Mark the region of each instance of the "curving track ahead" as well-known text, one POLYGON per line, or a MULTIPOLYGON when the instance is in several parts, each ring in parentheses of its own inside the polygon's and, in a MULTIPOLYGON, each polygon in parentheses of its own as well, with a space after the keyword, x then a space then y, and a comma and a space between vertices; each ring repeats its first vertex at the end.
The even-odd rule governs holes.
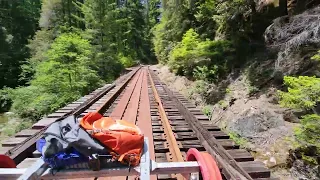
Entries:
MULTIPOLYGON (((201 151, 205 151, 212 155, 217 161, 223 176, 226 179, 272 179, 269 170, 265 168, 263 164, 254 160, 250 153, 242 149, 231 140, 228 135, 212 124, 206 116, 192 104, 187 101, 181 94, 169 90, 159 79, 154 72, 149 70, 148 67, 136 67, 126 74, 117 79, 114 84, 106 85, 72 103, 39 121, 30 129, 24 130, 18 133, 13 137, 2 142, 2 146, 0 149, 0 154, 5 154, 9 156, 18 164, 17 168, 27 168, 41 156, 35 149, 35 141, 40 138, 43 131, 53 122, 59 120, 68 115, 73 114, 80 118, 87 112, 94 111, 98 111, 105 116, 110 116, 117 119, 123 119, 133 123, 139 126, 146 137, 148 137, 150 146, 149 152, 152 159, 158 162, 181 162, 186 160, 186 152, 191 148, 195 148, 201 151)), ((153 175, 150 179, 184 179, 179 175, 153 175)), ((98 178, 101 179, 114 179, 121 180, 132 179, 135 177, 113 177, 111 178, 98 178)))

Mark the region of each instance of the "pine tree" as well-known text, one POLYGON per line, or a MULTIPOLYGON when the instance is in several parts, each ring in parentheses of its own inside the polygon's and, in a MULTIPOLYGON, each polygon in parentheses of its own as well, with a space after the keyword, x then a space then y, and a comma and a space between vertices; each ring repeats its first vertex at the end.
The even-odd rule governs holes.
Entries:
POLYGON ((39 16, 40 4, 40 0, 35 0, 15 1, 5 0, 0 3, 0 58, 0 89, 4 86, 11 87, 15 87, 21 85, 25 83, 25 81, 20 81, 19 76, 21 72, 20 65, 24 64, 26 60, 29 56, 29 50, 24 46, 28 43, 28 39, 33 36, 38 26, 37 20, 39 16))

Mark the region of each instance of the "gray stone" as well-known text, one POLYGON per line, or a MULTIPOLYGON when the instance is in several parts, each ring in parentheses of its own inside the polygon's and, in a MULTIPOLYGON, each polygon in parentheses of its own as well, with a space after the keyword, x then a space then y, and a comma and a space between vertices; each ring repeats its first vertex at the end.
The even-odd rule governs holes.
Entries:
POLYGON ((266 110, 262 109, 256 109, 252 107, 251 108, 244 111, 237 119, 233 119, 229 124, 229 129, 243 137, 250 138, 254 138, 258 134, 262 132, 267 131, 272 128, 274 128, 285 125, 284 124, 284 122, 282 118, 277 114, 271 111, 266 110))
POLYGON ((301 160, 295 160, 292 167, 290 170, 292 176, 297 178, 300 180, 319 180, 320 178, 320 167, 319 165, 315 166, 310 165, 305 163, 301 160))

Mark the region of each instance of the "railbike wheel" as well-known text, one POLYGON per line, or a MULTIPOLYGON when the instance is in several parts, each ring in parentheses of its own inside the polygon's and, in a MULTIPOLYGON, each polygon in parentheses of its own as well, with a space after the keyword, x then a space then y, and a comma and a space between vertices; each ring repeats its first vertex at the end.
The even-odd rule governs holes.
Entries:
POLYGON ((205 180, 222 180, 221 174, 215 160, 214 159, 210 154, 204 152, 200 152, 196 149, 194 148, 192 148, 188 150, 187 155, 187 161, 197 161, 200 167, 200 174, 202 179, 205 180))

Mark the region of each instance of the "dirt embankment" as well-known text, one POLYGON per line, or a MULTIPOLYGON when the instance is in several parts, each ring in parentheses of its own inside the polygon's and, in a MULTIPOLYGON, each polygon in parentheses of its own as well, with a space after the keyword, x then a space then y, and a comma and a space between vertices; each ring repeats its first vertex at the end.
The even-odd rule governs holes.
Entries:
POLYGON ((320 165, 314 166, 303 162, 301 154, 294 151, 290 151, 297 147, 294 136, 294 128, 299 126, 299 118, 302 117, 303 113, 280 107, 278 103, 277 92, 278 89, 284 90, 282 85, 284 76, 313 76, 320 77, 320 62, 310 58, 317 53, 320 48, 320 2, 309 0, 307 1, 289 1, 297 4, 290 9, 289 15, 276 18, 273 22, 265 31, 264 35, 265 43, 265 48, 251 55, 246 63, 242 68, 240 73, 236 70, 222 81, 221 79, 218 85, 201 81, 192 82, 184 77, 176 76, 169 71, 168 67, 159 65, 151 67, 157 71, 160 78, 173 90, 178 91, 198 106, 210 117, 212 122, 230 133, 230 137, 244 147, 251 151, 255 158, 263 162, 274 171, 274 175, 280 177, 280 179, 320 179, 320 165))
POLYGON ((198 106, 203 109, 206 114, 210 116, 211 121, 226 131, 239 143, 250 151, 257 160, 261 161, 274 171, 274 176, 284 179, 298 179, 297 175, 290 173, 290 169, 286 169, 287 160, 289 155, 289 150, 293 148, 293 128, 298 125, 298 119, 294 116, 290 110, 281 107, 277 104, 276 89, 271 87, 263 93, 252 95, 252 93, 255 89, 249 85, 247 77, 245 73, 241 74, 238 78, 232 80, 226 88, 223 96, 219 95, 213 97, 212 93, 216 93, 222 89, 217 90, 215 86, 209 85, 202 82, 193 82, 181 76, 176 76, 170 72, 168 66, 157 65, 150 68, 157 72, 159 77, 173 90, 179 92, 189 99, 198 106), (208 104, 208 96, 216 98, 215 101, 220 100, 215 104, 208 104))

